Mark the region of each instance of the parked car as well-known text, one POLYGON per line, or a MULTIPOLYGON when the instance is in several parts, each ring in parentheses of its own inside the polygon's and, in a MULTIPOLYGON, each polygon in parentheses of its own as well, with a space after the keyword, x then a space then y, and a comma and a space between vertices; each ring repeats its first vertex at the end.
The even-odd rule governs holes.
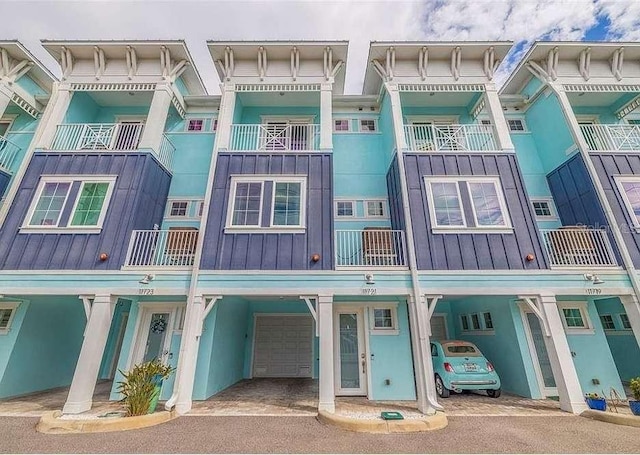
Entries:
POLYGON ((441 398, 448 398, 451 391, 460 392, 467 390, 485 390, 490 397, 496 398, 501 395, 501 383, 498 375, 493 366, 473 343, 457 340, 438 341, 431 342, 431 352, 435 376, 436 391, 441 398))

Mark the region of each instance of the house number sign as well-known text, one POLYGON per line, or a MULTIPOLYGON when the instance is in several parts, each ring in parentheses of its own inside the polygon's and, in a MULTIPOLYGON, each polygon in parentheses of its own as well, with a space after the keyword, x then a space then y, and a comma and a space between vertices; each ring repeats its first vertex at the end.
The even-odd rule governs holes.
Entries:
POLYGON ((362 288, 360 292, 364 295, 376 295, 377 293, 377 288, 362 288))
POLYGON ((601 295, 602 293, 602 289, 598 288, 587 288, 584 292, 588 295, 601 295))
POLYGON ((148 288, 139 288, 139 295, 154 295, 154 289, 148 288))

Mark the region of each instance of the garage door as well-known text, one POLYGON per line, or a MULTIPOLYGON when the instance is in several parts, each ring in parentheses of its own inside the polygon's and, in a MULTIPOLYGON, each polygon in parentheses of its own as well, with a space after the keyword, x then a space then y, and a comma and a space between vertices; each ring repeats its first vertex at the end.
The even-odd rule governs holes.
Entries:
POLYGON ((254 346, 253 377, 311 377, 312 371, 311 365, 312 359, 312 316, 279 316, 257 316, 256 320, 254 346))

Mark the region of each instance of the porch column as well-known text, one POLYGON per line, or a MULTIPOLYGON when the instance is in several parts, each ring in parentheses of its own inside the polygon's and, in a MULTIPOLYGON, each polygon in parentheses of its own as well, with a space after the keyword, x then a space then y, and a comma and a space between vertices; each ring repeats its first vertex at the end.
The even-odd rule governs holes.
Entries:
POLYGON ((154 92, 149 111, 144 127, 143 133, 139 144, 139 148, 150 149, 159 154, 163 134, 173 95, 170 84, 157 84, 156 88, 154 92))
POLYGON ((490 116, 491 122, 494 127, 498 148, 502 150, 514 151, 514 147, 510 135, 506 119, 505 118, 495 85, 492 83, 485 85, 485 106, 490 116))
POLYGON ((116 297, 108 295, 96 295, 92 304, 84 334, 84 339, 79 356, 69 393, 63 409, 63 414, 78 414, 90 410, 92 405, 92 399, 110 328, 115 305, 116 297))
POLYGON ((318 304, 317 306, 319 330, 319 398, 318 411, 335 412, 334 361, 334 350, 333 341, 334 337, 333 318, 333 296, 329 295, 320 295, 317 300, 318 304))
POLYGON ((320 104, 320 150, 329 150, 333 148, 332 143, 333 128, 332 121, 332 83, 321 83, 320 104))
POLYGON ((4 84, 0 83, 0 116, 1 118, 6 109, 11 102, 12 94, 13 96, 13 91, 8 87, 4 84))
POLYGON ((394 130, 394 134, 396 141, 396 148, 399 150, 404 150, 407 148, 406 139, 404 131, 404 121, 402 111, 400 93, 397 84, 387 82, 385 85, 389 98, 391 106, 394 130))
POLYGON ((233 122, 236 100, 235 84, 227 82, 221 85, 222 95, 218 118, 218 123, 216 135, 216 144, 215 148, 218 150, 228 150, 230 146, 233 122))
POLYGON ((58 125, 63 123, 74 92, 70 90, 69 84, 54 83, 59 85, 52 91, 52 97, 47 106, 40 120, 40 125, 44 126, 38 138, 36 129, 35 145, 35 149, 46 149, 50 148, 54 140, 58 125))
POLYGON ((549 334, 544 336, 545 345, 547 350, 559 395, 561 409, 570 413, 578 414, 587 409, 578 377, 559 312, 555 295, 540 295, 540 309, 548 324, 549 334))
POLYGON ((621 296, 620 299, 623 305, 628 318, 637 343, 640 347, 640 306, 637 300, 634 295, 630 295, 626 296, 621 296))

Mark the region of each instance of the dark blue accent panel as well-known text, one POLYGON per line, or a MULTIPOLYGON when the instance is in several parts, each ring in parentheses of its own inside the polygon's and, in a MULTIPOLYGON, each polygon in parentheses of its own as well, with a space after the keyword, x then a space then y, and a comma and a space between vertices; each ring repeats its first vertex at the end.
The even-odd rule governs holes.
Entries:
POLYGON ((392 229, 397 230, 405 230, 405 221, 402 198, 402 193, 400 179, 400 172, 398 164, 398 158, 396 154, 393 159, 386 177, 389 200, 390 216, 392 229))
MULTIPOLYGON (((410 209, 416 248, 418 268, 422 270, 502 270, 543 269, 548 267, 535 221, 533 210, 529 201, 515 154, 468 154, 454 153, 448 154, 421 153, 404 155, 410 209), (424 181, 424 176, 496 176, 500 179, 513 229, 512 233, 501 234, 483 233, 465 233, 433 234, 424 181), (536 258, 529 263, 525 258, 530 252, 536 258)), ((393 182, 394 162, 387 177, 391 204, 392 224, 394 219, 394 211, 401 211, 401 202, 396 196, 399 192, 393 182)), ((464 212, 470 213, 471 202, 462 190, 464 212)), ((404 219, 398 213, 396 219, 404 219)), ((461 190, 467 188, 463 183, 461 190)))
POLYGON ((8 187, 10 182, 11 176, 10 174, 4 171, 0 170, 0 198, 2 198, 5 192, 8 187))
MULTIPOLYGON (((218 154, 206 232, 203 241, 203 253, 201 268, 207 270, 331 270, 333 266, 333 220, 332 157, 330 153, 227 153, 218 154), (254 233, 224 233, 231 186, 232 175, 308 175, 307 194, 306 233, 271 233, 267 231, 254 233), (317 252, 322 258, 314 263, 309 259, 317 252)), ((265 187, 265 195, 262 224, 269 225, 270 219, 272 184, 265 187)))
MULTIPOLYGON (((113 153, 107 152, 81 152, 65 153, 40 151, 33 155, 0 233, 0 268, 6 270, 104 270, 119 269, 124 263, 131 232, 135 229, 153 229, 154 225, 161 223, 171 180, 171 176, 150 153, 142 152, 113 153), (40 178, 43 174, 64 176, 71 175, 113 175, 117 177, 101 232, 97 234, 64 233, 34 234, 19 232, 37 188, 40 178), (102 262, 97 258, 103 251, 109 255, 108 261, 102 262)), ((68 208, 63 215, 68 219, 70 215, 68 208)))

